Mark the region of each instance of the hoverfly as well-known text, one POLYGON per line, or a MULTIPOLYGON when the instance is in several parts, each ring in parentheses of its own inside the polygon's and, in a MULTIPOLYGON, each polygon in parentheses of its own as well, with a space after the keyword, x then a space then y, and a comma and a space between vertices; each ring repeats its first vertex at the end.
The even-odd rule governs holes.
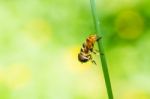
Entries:
POLYGON ((96 35, 90 35, 90 36, 86 38, 85 42, 83 44, 79 54, 78 55, 78 60, 82 63, 88 62, 90 59, 92 63, 96 64, 96 63, 93 59, 91 54, 94 53, 95 55, 97 50, 95 50, 93 49, 95 42, 101 39, 101 37, 99 37, 96 35))

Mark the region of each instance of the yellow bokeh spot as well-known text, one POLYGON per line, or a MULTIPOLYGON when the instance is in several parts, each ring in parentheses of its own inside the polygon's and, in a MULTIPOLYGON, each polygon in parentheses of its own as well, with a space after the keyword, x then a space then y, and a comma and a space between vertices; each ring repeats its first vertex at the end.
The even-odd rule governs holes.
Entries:
POLYGON ((124 39, 135 39, 139 37, 142 33, 143 31, 143 27, 144 23, 142 17, 138 14, 140 13, 130 10, 125 10, 127 11, 123 11, 120 13, 115 21, 116 30, 119 36, 120 37, 124 39))
POLYGON ((146 92, 142 91, 137 91, 133 90, 132 92, 130 91, 127 92, 123 97, 123 99, 149 99, 150 95, 146 92))
POLYGON ((17 89, 25 86, 30 79, 31 77, 31 73, 29 69, 25 66, 21 64, 22 65, 18 64, 10 66, 10 69, 9 67, 5 75, 6 79, 5 77, 5 82, 9 87, 13 89, 17 89))
POLYGON ((40 42, 44 43, 49 41, 51 38, 52 31, 52 27, 50 25, 46 20, 42 19, 35 19, 33 20, 32 20, 28 22, 27 23, 25 26, 25 33, 33 40, 39 43, 40 42))
POLYGON ((103 79, 102 81, 103 76, 99 72, 99 65, 97 61, 97 65, 93 64, 91 61, 85 62, 87 63, 82 63, 79 61, 78 60, 78 54, 80 51, 81 46, 72 46, 74 47, 66 48, 66 53, 65 51, 63 56, 65 56, 64 59, 64 63, 65 61, 68 71, 69 71, 77 76, 73 76, 75 77, 79 80, 78 82, 78 86, 77 91, 82 94, 84 94, 88 96, 97 97, 99 94, 99 92, 104 93, 104 88, 106 88, 102 86, 104 85, 103 83, 103 79), (99 87, 96 86, 98 85, 101 84, 101 86, 99 87))

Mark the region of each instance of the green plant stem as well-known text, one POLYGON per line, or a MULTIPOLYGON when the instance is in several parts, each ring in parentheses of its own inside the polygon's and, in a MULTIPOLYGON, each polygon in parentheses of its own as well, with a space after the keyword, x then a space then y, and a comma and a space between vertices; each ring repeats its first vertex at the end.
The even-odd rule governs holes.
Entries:
MULTIPOLYGON (((102 41, 103 37, 102 39, 98 41, 98 47, 101 54, 100 55, 101 62, 104 76, 106 86, 107 90, 107 92, 109 99, 113 99, 113 94, 112 90, 111 85, 109 74, 107 64, 104 52, 102 41)), ((100 38, 101 36, 99 24, 98 17, 96 13, 96 9, 95 0, 90 0, 92 13, 94 24, 95 25, 96 35, 98 35, 100 38)))

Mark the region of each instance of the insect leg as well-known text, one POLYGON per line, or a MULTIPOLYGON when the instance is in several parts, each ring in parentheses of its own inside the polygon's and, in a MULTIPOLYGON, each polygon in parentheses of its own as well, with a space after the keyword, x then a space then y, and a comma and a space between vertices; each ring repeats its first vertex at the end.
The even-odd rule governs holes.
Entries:
POLYGON ((94 55, 95 54, 99 55, 99 51, 92 48, 91 50, 90 48, 90 53, 91 51, 94 55))
POLYGON ((100 50, 94 49, 93 52, 94 54, 99 55, 100 54, 101 55, 105 55, 102 53, 98 51, 100 50))
POLYGON ((97 41, 99 41, 102 37, 97 36, 96 42, 97 41))
POLYGON ((96 60, 93 60, 91 55, 89 55, 89 58, 93 64, 94 63, 96 65, 97 65, 95 61, 96 60))
POLYGON ((99 54, 99 51, 95 49, 93 49, 93 53, 95 54, 99 54))
POLYGON ((95 61, 93 60, 90 61, 95 64, 96 65, 97 65, 95 61))

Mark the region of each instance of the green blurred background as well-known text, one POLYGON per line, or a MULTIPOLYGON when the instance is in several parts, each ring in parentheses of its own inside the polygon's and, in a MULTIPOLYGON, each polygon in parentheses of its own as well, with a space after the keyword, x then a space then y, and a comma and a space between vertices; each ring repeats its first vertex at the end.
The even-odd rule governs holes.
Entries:
MULTIPOLYGON (((95 32, 90 7, 90 0, 0 0, 0 99, 108 99, 104 81, 102 69, 99 60, 99 56, 93 56, 99 66, 96 66, 89 62, 86 64, 81 64, 77 59, 77 55, 80 50, 82 44, 87 36, 95 32)), ((97 11, 100 19, 101 27, 101 31, 103 32, 103 36, 105 51, 109 68, 113 91, 115 99, 150 99, 150 32, 150 0, 97 0, 96 4, 97 6, 97 11)))

